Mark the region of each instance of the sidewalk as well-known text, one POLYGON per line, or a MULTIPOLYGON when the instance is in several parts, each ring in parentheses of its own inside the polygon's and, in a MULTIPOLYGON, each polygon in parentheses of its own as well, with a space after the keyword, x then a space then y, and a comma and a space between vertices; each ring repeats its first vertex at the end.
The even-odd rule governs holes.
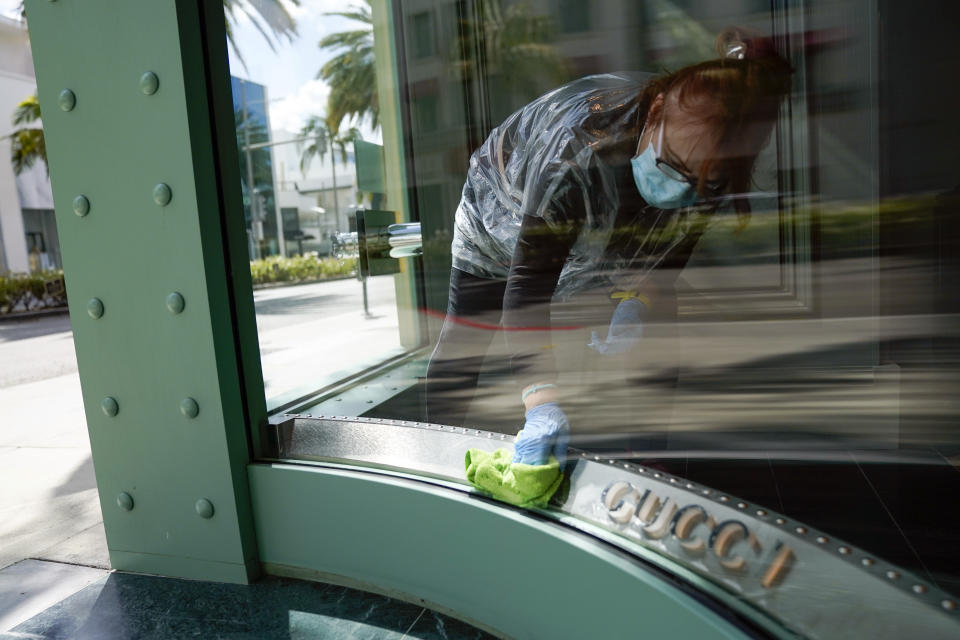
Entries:
MULTIPOLYGON (((344 588, 269 578, 249 587, 127 575, 111 572, 68 316, 49 314, 0 324, 0 484, 0 638, 176 638, 184 636, 270 638, 350 636, 385 638, 475 637, 477 630, 418 606, 344 588)), ((261 290, 255 294, 268 389, 318 375, 319 339, 362 353, 396 344, 396 321, 390 277, 371 281, 373 319, 363 319, 360 283, 346 280, 261 290)))

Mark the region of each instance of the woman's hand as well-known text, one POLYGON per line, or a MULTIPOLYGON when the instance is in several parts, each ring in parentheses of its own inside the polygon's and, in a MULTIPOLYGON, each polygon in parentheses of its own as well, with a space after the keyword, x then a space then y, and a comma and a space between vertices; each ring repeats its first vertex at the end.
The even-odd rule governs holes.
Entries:
POLYGON ((534 406, 527 411, 525 425, 518 435, 514 445, 514 454, 513 462, 535 465, 546 464, 551 454, 555 455, 562 469, 565 464, 570 434, 569 422, 565 414, 556 402, 549 402, 534 406))
POLYGON ((599 353, 606 355, 621 354, 631 350, 641 340, 643 333, 643 322, 647 313, 647 305, 638 298, 629 298, 619 303, 613 313, 606 340, 601 340, 596 331, 591 331, 591 341, 588 346, 599 353))

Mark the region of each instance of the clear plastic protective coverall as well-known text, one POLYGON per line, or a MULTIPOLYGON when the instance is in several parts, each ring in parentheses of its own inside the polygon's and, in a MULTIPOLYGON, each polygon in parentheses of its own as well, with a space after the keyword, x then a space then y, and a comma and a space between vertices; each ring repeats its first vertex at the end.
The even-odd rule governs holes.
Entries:
POLYGON ((459 318, 487 318, 504 329, 513 378, 521 388, 533 382, 556 379, 558 366, 554 346, 571 342, 572 331, 559 338, 557 304, 586 309, 587 318, 574 321, 581 326, 609 323, 615 307, 609 294, 618 291, 640 291, 655 274, 664 273, 672 281, 689 256, 710 217, 696 207, 664 211, 648 205, 639 194, 630 169, 646 115, 640 96, 652 73, 612 73, 581 78, 541 96, 504 120, 472 156, 455 221, 448 314, 427 372, 428 413, 434 421, 461 425, 466 410, 462 403, 443 401, 461 389, 476 386, 479 364, 494 332, 469 330, 459 318))
POLYGON ((495 128, 472 157, 456 217, 451 259, 455 268, 481 278, 505 279, 509 276, 524 216, 542 219, 548 229, 575 228, 577 232, 562 267, 553 295, 560 300, 602 282, 617 284, 617 279, 627 276, 633 286, 639 285, 650 273, 675 256, 684 262, 704 227, 706 216, 696 209, 659 210, 649 206, 641 198, 632 179, 629 160, 635 154, 645 115, 640 113, 640 93, 653 74, 620 72, 585 77, 553 90, 520 109, 495 128))

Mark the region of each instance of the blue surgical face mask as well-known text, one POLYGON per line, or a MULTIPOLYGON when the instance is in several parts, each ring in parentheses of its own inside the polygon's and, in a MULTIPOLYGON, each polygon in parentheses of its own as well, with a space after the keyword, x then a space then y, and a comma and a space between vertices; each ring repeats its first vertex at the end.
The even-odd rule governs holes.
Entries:
POLYGON ((655 150, 653 144, 649 144, 644 152, 631 159, 632 172, 637 188, 646 202, 655 207, 663 209, 672 209, 690 206, 697 200, 696 190, 692 184, 668 176, 661 171, 656 162, 662 148, 663 134, 663 126, 661 122, 655 150))

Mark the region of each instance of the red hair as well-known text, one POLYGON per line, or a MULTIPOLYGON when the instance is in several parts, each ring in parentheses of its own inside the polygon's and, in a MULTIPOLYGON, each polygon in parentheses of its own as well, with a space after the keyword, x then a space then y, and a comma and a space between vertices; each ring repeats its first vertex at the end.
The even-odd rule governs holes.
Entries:
MULTIPOLYGON (((719 163, 729 182, 729 189, 736 194, 749 191, 753 166, 757 156, 769 137, 776 122, 781 101, 790 91, 793 68, 776 50, 771 40, 746 29, 732 27, 724 30, 717 38, 717 47, 720 57, 676 70, 653 79, 643 90, 640 97, 640 111, 658 119, 662 112, 650 113, 657 96, 675 94, 682 109, 699 116, 719 133, 717 145, 700 168, 699 184, 704 185, 710 172, 719 163), (721 149, 726 153, 717 158, 721 149)), ((735 202, 736 211, 745 214, 750 211, 746 199, 738 198, 735 202)))

